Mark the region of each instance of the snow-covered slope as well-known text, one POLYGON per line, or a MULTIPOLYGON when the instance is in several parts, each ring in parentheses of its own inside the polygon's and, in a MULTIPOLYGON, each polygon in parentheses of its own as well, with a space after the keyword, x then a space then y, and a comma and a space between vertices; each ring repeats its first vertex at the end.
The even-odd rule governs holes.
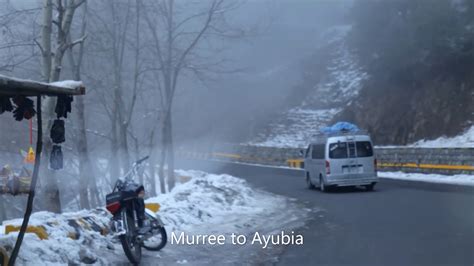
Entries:
POLYGON ((421 140, 409 146, 420 147, 440 148, 453 147, 465 147, 474 148, 474 126, 470 126, 472 127, 463 133, 455 137, 449 138, 445 137, 441 137, 437 139, 433 140, 421 140))
MULTIPOLYGON (((190 181, 176 186, 171 193, 159 195, 146 201, 160 203, 161 208, 158 214, 165 224, 169 241, 172 232, 185 232, 189 234, 229 234, 233 233, 250 234, 257 230, 264 233, 276 233, 282 230, 290 230, 301 226, 308 216, 310 210, 302 208, 290 199, 265 192, 251 187, 242 179, 226 175, 215 175, 197 171, 178 171, 178 175, 191 177, 190 181)), ((68 239, 68 234, 75 231, 68 220, 88 217, 100 224, 106 224, 111 216, 103 209, 96 209, 71 213, 57 214, 46 212, 37 212, 32 215, 30 225, 43 225, 49 234, 49 239, 41 240, 34 234, 26 234, 16 265, 76 265, 93 262, 98 265, 127 265, 127 260, 118 241, 110 236, 105 237, 92 230, 82 231, 79 240, 68 239)), ((143 265, 172 265, 192 261, 192 265, 202 265, 226 261, 233 265, 241 261, 265 260, 261 252, 257 253, 260 257, 252 257, 256 254, 248 251, 250 247, 243 247, 238 251, 231 245, 221 246, 218 252, 208 246, 197 246, 173 245, 169 244, 159 253, 144 252, 143 265)), ((17 233, 0 236, 0 245, 9 250, 14 246, 17 233)), ((21 219, 3 221, 3 225, 10 224, 17 225, 21 224, 21 219)), ((276 254, 269 252, 270 259, 276 254)))
POLYGON ((341 110, 337 108, 323 109, 302 109, 298 107, 290 110, 284 114, 282 118, 270 125, 271 131, 269 131, 267 136, 265 133, 260 133, 258 138, 261 141, 255 141, 248 143, 252 145, 272 147, 304 147, 311 138, 321 127, 326 126, 328 121, 332 119, 334 115, 341 110))
POLYGON ((350 52, 344 39, 351 30, 351 25, 345 25, 330 28, 323 34, 322 39, 327 40, 318 50, 321 55, 315 57, 317 61, 321 57, 326 56, 326 52, 330 53, 329 60, 324 71, 308 74, 313 76, 314 82, 306 81, 304 86, 307 86, 307 93, 300 105, 289 110, 284 111, 259 134, 250 144, 263 146, 284 147, 304 147, 315 133, 322 127, 326 126, 341 109, 352 101, 358 94, 363 81, 368 78, 368 74, 361 69, 358 64, 354 55, 350 52))

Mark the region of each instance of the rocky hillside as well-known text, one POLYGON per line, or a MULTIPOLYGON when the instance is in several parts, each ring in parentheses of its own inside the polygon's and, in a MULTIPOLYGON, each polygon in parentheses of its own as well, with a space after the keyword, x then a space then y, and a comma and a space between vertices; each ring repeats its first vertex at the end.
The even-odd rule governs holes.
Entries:
POLYGON ((312 57, 306 59, 302 66, 303 79, 300 85, 295 88, 295 93, 300 96, 298 104, 293 108, 284 112, 260 134, 254 143, 269 146, 302 146, 322 126, 342 120, 352 122, 370 131, 376 143, 380 145, 405 145, 421 139, 433 139, 443 136, 455 136, 472 127, 474 119, 474 2, 443 0, 436 1, 420 0, 398 0, 394 1, 357 1, 349 12, 350 26, 334 26, 326 32, 326 42, 316 49, 312 57))
POLYGON ((267 146, 290 147, 305 146, 307 142, 320 128, 329 124, 335 116, 339 113, 357 97, 364 81, 370 76, 361 68, 346 42, 347 36, 351 31, 351 25, 342 25, 329 28, 323 33, 321 39, 325 41, 319 46, 314 54, 303 62, 302 83, 294 88, 293 99, 294 105, 278 114, 271 123, 264 127, 252 144, 267 146))
POLYGON ((474 3, 470 1, 451 1, 447 0, 433 1, 415 1, 400 0, 387 3, 383 1, 364 1, 355 6, 352 12, 354 25, 348 39, 356 57, 371 78, 365 81, 357 98, 333 120, 350 120, 369 130, 379 144, 406 144, 421 139, 433 139, 443 135, 450 136, 458 135, 473 124, 474 108, 474 3), (376 15, 367 18, 368 13, 376 15))

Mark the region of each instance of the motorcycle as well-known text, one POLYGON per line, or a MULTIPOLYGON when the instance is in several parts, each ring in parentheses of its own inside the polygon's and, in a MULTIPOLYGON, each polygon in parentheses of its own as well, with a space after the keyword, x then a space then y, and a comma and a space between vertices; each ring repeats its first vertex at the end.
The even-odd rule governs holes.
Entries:
POLYGON ((123 249, 127 257, 131 263, 136 264, 140 263, 142 253, 141 250, 142 247, 151 251, 159 251, 167 244, 167 234, 162 221, 154 212, 145 207, 145 220, 150 222, 146 232, 141 232, 139 224, 139 196, 137 191, 141 186, 132 180, 138 175, 138 171, 143 162, 149 158, 149 155, 133 163, 131 170, 123 177, 117 180, 112 193, 106 195, 106 208, 113 216, 110 222, 110 231, 119 238, 123 249))

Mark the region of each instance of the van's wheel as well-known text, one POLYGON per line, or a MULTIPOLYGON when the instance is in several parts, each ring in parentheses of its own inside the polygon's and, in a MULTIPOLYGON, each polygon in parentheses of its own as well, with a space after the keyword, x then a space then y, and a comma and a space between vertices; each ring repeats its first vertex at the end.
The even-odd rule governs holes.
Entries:
POLYGON ((319 185, 321 192, 327 192, 328 190, 324 183, 324 181, 322 177, 323 176, 320 176, 319 181, 319 185))
POLYGON ((311 181, 309 173, 306 173, 306 180, 307 188, 312 190, 313 189, 315 188, 311 181))
POLYGON ((366 185, 364 186, 367 192, 368 191, 373 191, 376 183, 372 183, 368 185, 366 185))

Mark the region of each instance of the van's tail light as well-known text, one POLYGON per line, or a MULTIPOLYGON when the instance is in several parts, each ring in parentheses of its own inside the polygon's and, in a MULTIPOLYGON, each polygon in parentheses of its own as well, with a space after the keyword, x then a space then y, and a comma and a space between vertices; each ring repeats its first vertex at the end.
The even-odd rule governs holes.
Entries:
POLYGON ((329 161, 326 161, 325 164, 326 170, 326 174, 329 175, 330 173, 330 165, 329 161))
POLYGON ((121 204, 120 206, 120 201, 116 201, 116 202, 111 203, 106 206, 106 208, 110 213, 114 215, 116 213, 120 210, 121 204))
POLYGON ((377 159, 374 159, 374 171, 377 171, 377 159))

